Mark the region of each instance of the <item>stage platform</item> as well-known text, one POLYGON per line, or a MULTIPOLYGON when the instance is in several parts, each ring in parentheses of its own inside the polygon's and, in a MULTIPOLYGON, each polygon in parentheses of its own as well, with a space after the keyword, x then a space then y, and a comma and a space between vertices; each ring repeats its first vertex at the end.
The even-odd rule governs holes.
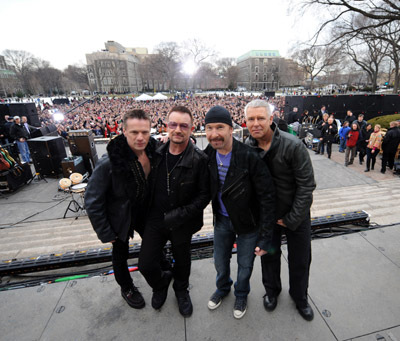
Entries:
MULTIPOLYGON (((232 292, 216 311, 208 311, 207 302, 215 287, 215 271, 211 259, 193 261, 190 282, 190 291, 194 307, 193 315, 189 318, 184 318, 179 314, 175 297, 171 287, 166 303, 159 312, 150 306, 151 291, 139 273, 133 272, 134 282, 138 285, 146 300, 146 307, 140 311, 130 308, 120 296, 119 288, 112 275, 0 292, 0 336, 1 341, 30 340, 214 340, 315 340, 320 341, 349 340, 400 341, 400 297, 399 293, 400 273, 400 225, 345 236, 312 241, 313 257, 310 280, 309 299, 316 316, 311 323, 301 318, 288 294, 288 275, 286 259, 284 253, 282 264, 283 289, 276 310, 271 313, 264 310, 262 302, 264 291, 261 281, 260 261, 257 257, 251 283, 251 292, 248 299, 248 311, 241 320, 234 319, 232 312, 234 301, 232 292)), ((236 275, 236 257, 233 257, 233 279, 236 275)))
MULTIPOLYGON (((232 313, 234 297, 231 293, 216 311, 208 311, 207 302, 215 287, 215 271, 211 259, 197 260, 192 262, 191 292, 194 308, 193 316, 185 319, 179 314, 172 288, 165 306, 159 311, 154 311, 150 305, 151 291, 139 273, 131 274, 145 296, 146 306, 143 310, 134 310, 125 303, 112 276, 96 277, 0 292, 0 340, 216 340, 359 340, 400 341, 400 229, 400 179, 389 170, 384 174, 379 173, 379 166, 374 172, 364 173, 361 165, 344 166, 344 154, 338 153, 336 145, 331 159, 310 152, 317 184, 311 211, 313 217, 360 210, 370 213, 372 224, 382 226, 365 232, 312 241, 313 257, 311 268, 309 297, 315 312, 315 319, 310 323, 301 318, 288 294, 287 261, 282 262, 283 288, 276 311, 272 313, 265 312, 262 303, 263 290, 259 260, 257 259, 251 283, 252 287, 248 311, 242 320, 235 320, 232 313)), ((81 250, 108 246, 99 242, 84 212, 77 214, 69 212, 66 219, 62 219, 71 196, 57 190, 59 179, 48 178, 48 183, 41 181, 32 183, 0 198, 1 211, 0 228, 0 260, 27 257, 73 250, 81 250)), ((212 214, 209 206, 205 212, 203 232, 212 231, 212 214)), ((0 277, 0 285, 19 282, 21 277, 0 277)), ((89 267, 58 270, 58 272, 75 272, 89 267)), ((105 151, 105 145, 97 146, 99 156, 105 151)), ((31 279, 47 273, 34 273, 27 276, 31 279)), ((236 275, 236 264, 232 269, 236 275)))

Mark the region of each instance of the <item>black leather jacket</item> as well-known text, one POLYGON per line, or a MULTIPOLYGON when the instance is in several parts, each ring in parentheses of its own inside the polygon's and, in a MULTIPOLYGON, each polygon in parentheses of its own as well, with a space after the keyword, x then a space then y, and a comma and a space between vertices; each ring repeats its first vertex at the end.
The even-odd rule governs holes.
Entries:
MULTIPOLYGON (((127 143, 124 135, 120 135, 110 141, 107 147, 108 154, 103 155, 96 165, 94 171, 89 180, 85 195, 85 204, 88 215, 92 225, 100 240, 105 243, 119 238, 123 241, 127 240, 128 235, 133 236, 133 228, 140 233, 144 230, 145 216, 148 204, 148 182, 145 178, 143 170, 136 156, 130 149, 127 143)), ((151 138, 145 152, 149 158, 153 169, 153 156, 157 142, 151 138)))
MULTIPOLYGON (((221 198, 225 206, 236 233, 241 234, 259 231, 259 238, 257 246, 264 250, 268 250, 271 236, 272 229, 275 223, 275 192, 272 178, 267 167, 255 152, 249 147, 233 138, 233 143, 232 154, 230 164, 222 190, 221 198)), ((205 150, 209 158, 210 182, 212 205, 213 206, 214 218, 219 209, 219 204, 217 195, 219 184, 216 156, 216 152, 209 144, 205 150)))
POLYGON ((251 137, 246 140, 246 144, 256 148, 267 165, 273 178, 276 190, 276 218, 282 220, 289 229, 294 230, 308 217, 313 198, 312 192, 316 187, 311 159, 305 146, 301 140, 291 134, 279 130, 273 122, 271 127, 274 131, 274 133, 270 148, 267 152, 257 147, 257 141, 251 137))
MULTIPOLYGON (((208 168, 207 167, 208 159, 207 155, 196 146, 190 142, 190 140, 182 158, 177 165, 171 177, 171 187, 170 202, 174 208, 164 214, 164 221, 165 227, 173 231, 178 231, 183 235, 192 234, 200 230, 203 225, 203 211, 210 201, 208 168)), ((162 159, 169 147, 169 142, 157 148, 155 155, 155 166, 154 179, 157 177, 157 173, 162 159)), ((154 193, 157 189, 154 181, 151 192, 154 193)))

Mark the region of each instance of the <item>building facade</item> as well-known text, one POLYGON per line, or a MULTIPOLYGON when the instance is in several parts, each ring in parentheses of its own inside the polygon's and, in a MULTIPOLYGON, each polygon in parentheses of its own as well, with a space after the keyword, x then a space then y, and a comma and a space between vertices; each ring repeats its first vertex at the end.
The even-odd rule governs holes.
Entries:
POLYGON ((139 61, 136 50, 140 49, 140 54, 147 51, 142 48, 127 48, 116 42, 111 41, 106 41, 104 50, 86 55, 89 84, 92 90, 101 92, 118 93, 132 93, 142 91, 142 84, 139 72, 139 61))
POLYGON ((279 81, 280 65, 283 58, 281 58, 278 50, 252 50, 237 59, 237 65, 239 69, 238 86, 244 88, 249 91, 275 91, 280 87, 279 81))

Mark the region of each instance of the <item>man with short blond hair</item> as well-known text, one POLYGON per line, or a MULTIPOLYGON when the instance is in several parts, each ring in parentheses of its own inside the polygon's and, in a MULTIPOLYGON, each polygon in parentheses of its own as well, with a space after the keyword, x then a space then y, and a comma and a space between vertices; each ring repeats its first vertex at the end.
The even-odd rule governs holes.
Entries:
POLYGON ((311 261, 311 242, 310 209, 313 198, 312 193, 316 186, 314 178, 313 168, 308 151, 302 141, 288 133, 280 131, 273 121, 269 104, 262 100, 254 100, 245 107, 245 115, 247 126, 251 135, 246 142, 257 151, 269 168, 276 188, 276 222, 273 229, 271 251, 261 257, 262 269, 262 278, 266 293, 264 297, 264 306, 267 311, 272 311, 276 308, 278 297, 282 289, 280 274, 281 266, 281 237, 282 233, 286 234, 288 250, 289 276, 289 293, 296 304, 297 309, 302 317, 309 322, 313 319, 313 311, 308 302, 307 291, 308 293, 309 269, 311 261))

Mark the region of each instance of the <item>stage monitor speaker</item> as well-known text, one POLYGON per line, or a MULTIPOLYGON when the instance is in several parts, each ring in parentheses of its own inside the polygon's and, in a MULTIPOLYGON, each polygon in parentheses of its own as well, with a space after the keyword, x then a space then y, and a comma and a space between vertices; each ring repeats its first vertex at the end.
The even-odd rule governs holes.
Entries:
POLYGON ((55 105, 70 104, 70 102, 68 98, 57 98, 52 100, 54 106, 55 105))
POLYGON ((65 178, 69 178, 69 176, 73 173, 78 173, 82 174, 82 175, 86 173, 86 171, 82 156, 74 156, 72 157, 64 158, 62 161, 62 165, 63 175, 65 178))
POLYGON ((98 160, 97 152, 94 140, 94 133, 90 130, 76 130, 68 132, 68 141, 70 149, 72 155, 78 156, 82 156, 83 158, 86 170, 91 174, 98 160))
POLYGON ((27 141, 29 146, 34 165, 37 173, 48 176, 57 176, 62 173, 61 161, 67 156, 66 153, 62 137, 43 136, 41 137, 34 138, 27 141))

